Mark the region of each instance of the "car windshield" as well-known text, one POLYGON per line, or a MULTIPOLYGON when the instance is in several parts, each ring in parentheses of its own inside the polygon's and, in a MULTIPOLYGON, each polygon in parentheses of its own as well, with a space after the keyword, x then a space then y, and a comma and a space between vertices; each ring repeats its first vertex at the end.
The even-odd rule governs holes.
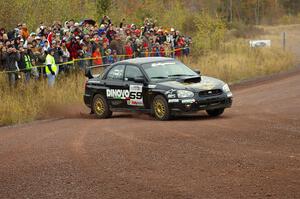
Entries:
POLYGON ((150 79, 156 81, 160 80, 164 80, 181 77, 191 76, 195 76, 199 75, 179 61, 173 60, 175 61, 167 61, 150 63, 144 64, 142 65, 146 73, 150 79))

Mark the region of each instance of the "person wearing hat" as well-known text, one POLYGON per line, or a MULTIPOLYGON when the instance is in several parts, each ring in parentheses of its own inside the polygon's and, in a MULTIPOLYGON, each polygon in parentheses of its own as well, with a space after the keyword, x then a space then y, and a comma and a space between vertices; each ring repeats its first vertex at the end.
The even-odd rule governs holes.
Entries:
POLYGON ((48 85, 51 87, 53 87, 55 82, 56 75, 58 74, 58 68, 55 62, 54 53, 54 49, 50 48, 48 49, 48 53, 46 57, 45 64, 45 72, 47 76, 48 81, 48 85))
POLYGON ((105 50, 106 62, 106 64, 110 64, 114 63, 114 59, 113 58, 111 48, 110 50, 109 48, 105 50))

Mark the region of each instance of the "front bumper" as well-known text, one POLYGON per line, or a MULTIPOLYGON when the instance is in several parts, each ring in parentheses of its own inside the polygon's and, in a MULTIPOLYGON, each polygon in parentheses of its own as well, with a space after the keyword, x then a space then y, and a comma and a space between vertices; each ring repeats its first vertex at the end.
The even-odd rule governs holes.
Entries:
POLYGON ((204 98, 200 98, 182 99, 174 100, 170 99, 168 100, 170 108, 172 112, 196 112, 202 110, 208 110, 224 108, 230 108, 232 105, 232 101, 233 101, 232 97, 228 97, 225 93, 223 95, 211 97, 204 98))

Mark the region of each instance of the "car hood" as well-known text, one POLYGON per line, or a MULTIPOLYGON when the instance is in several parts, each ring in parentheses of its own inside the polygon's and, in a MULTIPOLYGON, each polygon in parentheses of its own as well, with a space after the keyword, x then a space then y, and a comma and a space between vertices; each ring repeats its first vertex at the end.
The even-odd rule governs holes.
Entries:
POLYGON ((168 81, 162 82, 157 83, 157 85, 163 87, 167 87, 170 89, 180 89, 187 90, 196 91, 196 92, 205 90, 222 89, 222 88, 225 83, 222 81, 215 78, 210 77, 206 76, 201 76, 201 81, 194 83, 196 82, 190 82, 182 81, 182 79, 168 81))

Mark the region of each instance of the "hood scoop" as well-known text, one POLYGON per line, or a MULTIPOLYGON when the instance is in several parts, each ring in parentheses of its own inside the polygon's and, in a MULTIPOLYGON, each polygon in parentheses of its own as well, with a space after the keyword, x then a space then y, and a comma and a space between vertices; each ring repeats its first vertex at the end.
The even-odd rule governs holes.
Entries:
POLYGON ((199 83, 201 81, 201 77, 199 76, 197 77, 190 77, 179 79, 176 81, 183 83, 199 83))

